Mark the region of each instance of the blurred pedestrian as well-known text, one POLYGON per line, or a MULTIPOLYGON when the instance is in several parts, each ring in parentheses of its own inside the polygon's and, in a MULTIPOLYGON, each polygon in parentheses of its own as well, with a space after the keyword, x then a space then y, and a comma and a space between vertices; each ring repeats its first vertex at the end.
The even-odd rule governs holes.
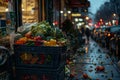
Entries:
POLYGON ((66 19, 62 24, 62 31, 64 31, 67 35, 73 33, 74 31, 74 27, 72 21, 70 19, 66 19))
POLYGON ((80 46, 82 42, 82 32, 80 28, 78 34, 78 40, 80 46))
POLYGON ((89 39, 91 34, 89 28, 86 28, 85 33, 87 40, 88 43, 89 41, 89 39))
POLYGON ((85 32, 84 26, 81 27, 82 36, 84 36, 85 32))

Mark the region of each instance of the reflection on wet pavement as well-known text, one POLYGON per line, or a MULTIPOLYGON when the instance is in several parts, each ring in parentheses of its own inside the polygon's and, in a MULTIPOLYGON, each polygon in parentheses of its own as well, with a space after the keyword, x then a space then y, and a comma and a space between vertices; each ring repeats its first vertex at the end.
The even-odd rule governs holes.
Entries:
POLYGON ((104 49, 100 48, 94 41, 90 41, 89 45, 85 45, 84 49, 88 51, 85 51, 85 53, 82 52, 81 54, 81 52, 77 53, 77 55, 75 59, 76 60, 74 64, 73 64, 68 65, 70 66, 70 70, 71 74, 69 80, 120 80, 120 72, 117 70, 119 70, 113 63, 111 59, 104 49), (71 76, 72 74, 72 78, 71 76))

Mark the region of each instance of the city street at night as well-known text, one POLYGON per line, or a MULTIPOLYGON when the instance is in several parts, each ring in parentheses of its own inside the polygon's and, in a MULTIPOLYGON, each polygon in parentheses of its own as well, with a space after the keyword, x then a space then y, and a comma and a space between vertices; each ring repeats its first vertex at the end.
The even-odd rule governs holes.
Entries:
POLYGON ((72 63, 71 63, 69 67, 70 67, 71 74, 70 76, 70 80, 87 80, 85 79, 90 80, 120 80, 120 71, 118 67, 119 66, 116 66, 115 62, 110 58, 108 50, 101 48, 97 43, 92 40, 91 39, 89 45, 85 45, 84 48, 89 51, 85 52, 87 53, 82 53, 82 56, 81 54, 80 56, 81 53, 76 53, 76 56, 73 61, 76 61, 72 63), (98 69, 98 66, 102 66, 101 70, 99 67, 98 69))
POLYGON ((0 0, 0 80, 120 80, 120 0, 0 0))

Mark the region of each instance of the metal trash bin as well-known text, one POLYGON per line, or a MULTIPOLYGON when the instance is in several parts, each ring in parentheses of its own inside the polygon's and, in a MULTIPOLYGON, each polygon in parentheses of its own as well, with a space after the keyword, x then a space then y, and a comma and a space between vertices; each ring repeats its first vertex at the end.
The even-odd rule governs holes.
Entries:
POLYGON ((10 58, 10 54, 8 49, 2 46, 0 46, 0 80, 11 80, 11 76, 12 68, 10 65, 11 65, 10 61, 11 62, 10 58))

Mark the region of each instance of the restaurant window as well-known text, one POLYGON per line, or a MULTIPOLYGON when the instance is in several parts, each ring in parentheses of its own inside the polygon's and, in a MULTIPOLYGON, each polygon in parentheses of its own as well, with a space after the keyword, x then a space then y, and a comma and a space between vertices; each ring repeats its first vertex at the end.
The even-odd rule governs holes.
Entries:
POLYGON ((8 2, 3 2, 3 0, 0 0, 0 19, 6 19, 6 13, 8 10, 8 2))
POLYGON ((24 24, 31 23, 38 22, 38 0, 22 0, 22 23, 24 24))
POLYGON ((2 41, 1 40, 1 39, 4 35, 5 37, 7 33, 6 30, 6 11, 7 13, 9 9, 8 8, 8 1, 6 1, 0 0, 0 46, 2 41))

